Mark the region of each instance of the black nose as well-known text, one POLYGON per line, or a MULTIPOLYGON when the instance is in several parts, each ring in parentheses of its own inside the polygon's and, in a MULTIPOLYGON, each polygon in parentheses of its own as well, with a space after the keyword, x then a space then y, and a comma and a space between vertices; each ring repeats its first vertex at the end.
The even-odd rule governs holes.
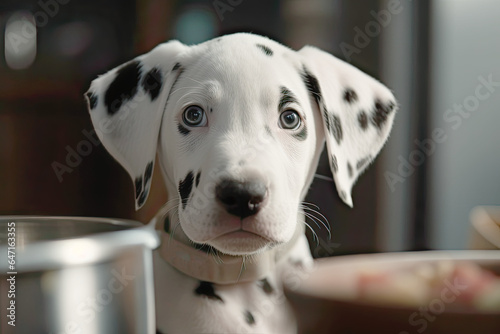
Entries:
POLYGON ((242 182, 231 180, 222 180, 216 187, 216 196, 218 200, 225 208, 227 212, 243 219, 244 218, 255 214, 259 211, 267 193, 267 187, 263 183, 254 181, 242 182))

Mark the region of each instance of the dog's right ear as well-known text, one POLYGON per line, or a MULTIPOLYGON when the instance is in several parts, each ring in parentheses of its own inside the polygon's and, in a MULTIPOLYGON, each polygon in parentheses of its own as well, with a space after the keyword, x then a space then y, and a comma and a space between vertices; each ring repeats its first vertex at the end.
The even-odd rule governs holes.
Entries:
POLYGON ((162 117, 171 88, 182 71, 182 67, 179 60, 189 47, 177 41, 171 41, 156 47, 148 53, 140 56, 100 76, 92 82, 90 89, 85 94, 92 122, 99 138, 108 151, 127 171, 134 182, 136 210, 142 207, 148 197, 162 117))

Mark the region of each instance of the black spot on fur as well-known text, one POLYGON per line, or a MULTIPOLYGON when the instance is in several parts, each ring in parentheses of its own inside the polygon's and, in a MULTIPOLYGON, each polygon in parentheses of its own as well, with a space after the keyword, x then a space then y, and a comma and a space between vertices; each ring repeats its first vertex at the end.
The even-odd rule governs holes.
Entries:
POLYGON ((200 180, 201 175, 201 171, 199 171, 196 176, 195 182, 195 186, 198 187, 200 180))
POLYGON ((118 112, 122 105, 133 98, 137 92, 141 73, 141 64, 137 61, 132 61, 119 69, 115 78, 106 91, 104 101, 109 115, 113 115, 118 112))
POLYGON ((353 169, 350 163, 348 161, 347 165, 348 175, 351 179, 353 176, 353 169))
POLYGON ((271 56, 273 55, 273 51, 268 47, 264 45, 260 44, 255 45, 264 52, 267 56, 271 56))
POLYGON ((173 66, 172 71, 175 71, 181 67, 181 64, 179 63, 177 63, 173 66))
POLYGON ((265 278, 259 281, 261 287, 266 294, 272 294, 274 291, 273 287, 270 285, 269 281, 265 278))
POLYGON ((194 243, 195 250, 196 249, 202 251, 208 254, 214 254, 215 250, 216 251, 214 247, 210 245, 206 244, 204 244, 194 243))
POLYGON ((305 126, 303 126, 302 130, 299 132, 295 134, 293 134, 293 137, 301 141, 304 141, 307 137, 307 127, 305 126))
POLYGON ((137 200, 140 196, 142 192, 142 189, 143 181, 142 177, 139 177, 135 179, 135 190, 136 192, 135 197, 137 200))
POLYGON ((90 110, 94 110, 97 105, 98 101, 98 97, 92 92, 88 91, 85 95, 87 99, 89 106, 90 110))
POLYGON ((330 120, 330 126, 331 126, 330 130, 332 134, 337 142, 339 145, 343 138, 343 132, 341 123, 340 118, 336 115, 332 114, 330 120))
POLYGON ((349 88, 347 88, 344 93, 344 100, 349 103, 352 103, 357 101, 358 99, 358 97, 355 91, 349 88))
POLYGON ((247 310, 244 313, 246 322, 250 325, 254 325, 255 323, 255 319, 251 312, 247 310))
POLYGON ((272 138, 274 138, 271 130, 269 126, 267 125, 265 125, 265 130, 268 135, 272 138))
POLYGON ((329 130, 331 125, 330 124, 329 114, 326 108, 326 107, 323 106, 323 120, 324 118, 326 128, 329 130))
POLYGON ((379 129, 383 128, 382 127, 385 123, 386 122, 389 115, 393 110, 395 106, 396 105, 392 102, 391 102, 387 104, 383 104, 380 100, 376 100, 375 103, 374 110, 371 116, 371 123, 379 129))
POLYGON ((371 156, 367 156, 367 157, 360 159, 356 164, 356 168, 358 171, 364 168, 367 163, 371 160, 371 156))
POLYGON ((164 225, 163 227, 165 232, 170 233, 170 219, 168 215, 167 215, 164 220, 164 225))
MULTIPOLYGON (((184 71, 185 70, 181 67, 178 72, 177 76, 174 81, 170 90, 169 94, 167 98, 167 102, 168 102, 172 93, 175 92, 175 87, 178 81, 182 75, 184 71)), ((179 65, 180 67, 180 64, 179 65)), ((175 66, 174 67, 175 69, 175 66)))
POLYGON ((338 171, 338 164, 337 159, 335 155, 331 155, 330 161, 331 167, 334 173, 337 173, 338 171))
POLYGON ((177 127, 179 132, 183 135, 187 135, 192 131, 190 130, 182 125, 182 124, 179 123, 177 127))
POLYGON ((179 182, 179 185, 178 190, 181 197, 182 205, 183 210, 187 204, 187 201, 191 193, 194 179, 193 173, 194 172, 190 171, 183 180, 179 182))
POLYGON ((283 87, 280 87, 281 94, 279 103, 278 107, 278 111, 282 111, 288 104, 294 103, 298 103, 296 98, 294 94, 288 89, 287 88, 282 86, 283 87))
POLYGON ((366 130, 368 125, 368 121, 366 113, 363 111, 361 111, 358 115, 358 121, 360 125, 363 130, 366 130))
POLYGON ((391 101, 390 101, 387 106, 387 107, 389 110, 389 112, 392 112, 396 107, 396 106, 395 102, 391 101))
POLYGON ((338 145, 342 141, 343 137, 343 131, 340 119, 337 115, 328 112, 326 108, 324 106, 323 111, 323 119, 325 120, 325 124, 327 129, 334 137, 338 145))
POLYGON ((303 81, 306 86, 307 89, 314 98, 319 107, 322 100, 322 96, 320 88, 319 83, 316 77, 311 74, 310 73, 304 65, 303 67, 303 71, 301 75, 303 81))
POLYGON ((161 70, 155 67, 148 71, 144 77, 142 81, 142 85, 145 91, 150 95, 151 101, 154 101, 158 96, 163 84, 163 79, 162 75, 161 70))
POLYGON ((210 299, 218 301, 224 303, 223 299, 215 293, 215 291, 212 283, 204 281, 200 281, 200 282, 199 286, 195 289, 195 294, 200 296, 204 296, 210 299))
POLYGON ((152 176, 153 165, 153 161, 149 162, 145 170, 144 177, 144 184, 146 185, 150 180, 152 176))
POLYGON ((143 192, 141 194, 137 202, 138 205, 141 206, 145 203, 149 190, 148 188, 145 188, 143 192))

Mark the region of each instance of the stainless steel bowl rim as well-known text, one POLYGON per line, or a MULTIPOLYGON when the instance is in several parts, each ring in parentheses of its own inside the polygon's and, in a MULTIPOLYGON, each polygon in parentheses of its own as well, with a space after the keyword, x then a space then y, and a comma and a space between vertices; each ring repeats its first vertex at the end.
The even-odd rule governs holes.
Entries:
MULTIPOLYGON (((145 247, 151 249, 157 248, 160 243, 160 238, 152 225, 144 225, 136 221, 121 219, 86 217, 58 216, 0 216, 0 221, 32 221, 43 220, 88 222, 128 226, 132 227, 130 229, 92 234, 64 239, 35 241, 22 248, 16 245, 15 250, 15 272, 20 273, 56 269, 69 266, 94 264, 105 261, 114 257, 125 251, 135 247, 145 247)), ((8 250, 8 245, 0 245, 0 271, 4 273, 11 271, 7 260, 8 250)))

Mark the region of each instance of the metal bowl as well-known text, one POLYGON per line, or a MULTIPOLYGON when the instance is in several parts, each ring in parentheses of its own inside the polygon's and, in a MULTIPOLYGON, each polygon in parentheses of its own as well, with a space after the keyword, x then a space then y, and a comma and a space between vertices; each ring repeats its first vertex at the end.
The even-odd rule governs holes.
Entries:
POLYGON ((152 252, 160 243, 154 228, 133 221, 99 218, 66 217, 0 216, 0 307, 2 311, 1 333, 99 334, 155 333, 152 252))

